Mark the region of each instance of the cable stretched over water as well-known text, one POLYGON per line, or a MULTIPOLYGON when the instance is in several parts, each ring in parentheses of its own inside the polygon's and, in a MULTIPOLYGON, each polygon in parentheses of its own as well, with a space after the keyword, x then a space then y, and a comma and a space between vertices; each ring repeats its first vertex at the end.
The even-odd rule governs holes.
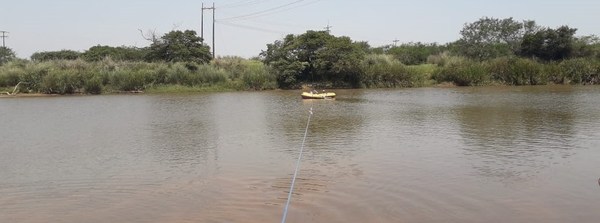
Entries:
POLYGON ((313 114, 313 109, 311 106, 309 113, 309 115, 302 143, 300 149, 299 156, 297 161, 296 166, 292 180, 286 204, 283 213, 283 215, 281 223, 285 223, 288 211, 289 206, 293 192, 294 187, 296 178, 298 173, 303 153, 303 151, 310 123, 311 118, 313 114))

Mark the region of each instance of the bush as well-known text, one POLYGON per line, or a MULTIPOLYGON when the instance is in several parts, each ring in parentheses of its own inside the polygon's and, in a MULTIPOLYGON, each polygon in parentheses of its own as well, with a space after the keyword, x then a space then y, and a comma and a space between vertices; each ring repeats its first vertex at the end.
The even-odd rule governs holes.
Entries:
POLYGON ((559 64, 562 75, 566 78, 565 83, 584 84, 596 84, 600 83, 600 65, 597 60, 584 58, 578 59, 572 59, 563 61, 559 64))
POLYGON ((486 67, 483 63, 465 59, 459 58, 455 58, 448 61, 446 65, 437 70, 433 77, 437 82, 451 82, 459 86, 476 86, 483 85, 490 82, 490 76, 487 71, 486 67))
POLYGON ((389 55, 377 55, 373 54, 365 57, 361 65, 363 73, 361 76, 361 82, 363 86, 368 87, 410 87, 409 72, 404 64, 389 55))
POLYGON ((46 75, 42 77, 42 82, 40 83, 40 87, 39 91, 43 93, 50 94, 71 94, 76 92, 76 90, 80 89, 79 80, 77 79, 77 75, 72 72, 74 71, 53 70, 46 75))
POLYGON ((244 68, 241 74, 241 79, 243 82, 243 90, 258 90, 275 89, 277 86, 277 82, 276 77, 273 72, 269 71, 268 67, 263 64, 262 62, 258 61, 246 61, 244 64, 244 68))
POLYGON ((561 69, 560 63, 556 62, 550 62, 548 63, 543 64, 543 69, 542 71, 547 78, 548 78, 548 82, 554 83, 557 84, 564 84, 566 83, 566 79, 561 69))
POLYGON ((500 57, 487 62, 487 69, 493 80, 506 84, 513 85, 535 85, 546 84, 548 81, 548 76, 543 70, 543 65, 530 59, 526 59, 513 57, 500 57))
POLYGON ((96 77, 86 80, 84 86, 84 92, 90 94, 101 94, 103 90, 103 86, 102 81, 100 77, 96 76, 96 77))

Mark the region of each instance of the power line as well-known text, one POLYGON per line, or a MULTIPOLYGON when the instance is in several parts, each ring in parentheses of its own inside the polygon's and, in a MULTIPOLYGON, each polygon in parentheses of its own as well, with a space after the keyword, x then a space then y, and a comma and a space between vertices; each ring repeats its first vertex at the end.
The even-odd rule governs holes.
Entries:
POLYGON ((220 7, 221 8, 227 7, 234 6, 241 4, 245 4, 244 3, 256 1, 257 0, 243 0, 241 1, 237 1, 232 3, 226 4, 220 7))
POLYGON ((301 2, 305 0, 297 0, 293 2, 292 2, 282 5, 264 10, 244 15, 237 16, 221 19, 219 20, 232 20, 250 17, 266 13, 276 10, 292 5, 293 5, 301 2))
POLYGON ((248 20, 250 19, 267 16, 270 15, 287 11, 302 7, 316 3, 323 0, 316 0, 314 1, 305 3, 305 4, 294 6, 296 7, 287 8, 271 12, 261 14, 250 16, 246 16, 242 18, 233 19, 227 18, 226 19, 230 21, 248 20))
POLYGON ((292 28, 309 29, 311 29, 306 26, 296 24, 286 23, 276 22, 268 21, 270 22, 259 20, 244 20, 244 21, 253 23, 257 24, 266 25, 276 26, 283 27, 292 28))
POLYGON ((222 21, 218 20, 217 23, 229 26, 231 26, 239 28, 249 29, 249 30, 265 32, 278 34, 287 33, 283 31, 271 30, 273 29, 267 29, 251 26, 246 25, 236 24, 230 22, 222 21))
POLYGON ((252 0, 248 1, 242 1, 225 5, 219 7, 220 9, 224 9, 241 7, 248 6, 257 5, 270 0, 252 0))

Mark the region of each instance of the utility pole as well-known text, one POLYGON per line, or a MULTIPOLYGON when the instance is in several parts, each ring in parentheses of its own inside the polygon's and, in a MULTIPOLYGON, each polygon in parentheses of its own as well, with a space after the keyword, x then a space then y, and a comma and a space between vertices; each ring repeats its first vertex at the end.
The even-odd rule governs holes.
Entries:
POLYGON ((201 37, 203 40, 204 42, 204 35, 203 37, 204 29, 204 24, 203 20, 204 16, 204 3, 202 3, 201 12, 201 31, 200 33, 201 37))
POLYGON ((2 47, 6 48, 4 47, 6 47, 5 44, 5 38, 9 38, 8 37, 6 34, 10 32, 4 31, 0 31, 1 35, 0 37, 2 38, 2 47))
POLYGON ((393 40, 394 44, 394 47, 396 47, 398 42, 400 41, 398 39, 394 39, 396 40, 393 40))
POLYGON ((330 33, 332 27, 333 29, 333 26, 330 26, 329 23, 329 21, 326 27, 324 27, 324 28, 327 33, 330 33))
POLYGON ((212 6, 213 14, 213 18, 212 33, 213 35, 212 42, 213 58, 216 58, 215 49, 215 4, 213 1, 213 8, 212 6))
POLYGON ((203 23, 204 17, 204 10, 212 10, 213 17, 212 26, 212 51, 213 57, 217 56, 215 54, 215 5, 214 1, 212 7, 204 7, 204 3, 202 3, 201 22, 201 37, 203 40, 204 42, 204 34, 203 36, 204 30, 204 21, 203 23))

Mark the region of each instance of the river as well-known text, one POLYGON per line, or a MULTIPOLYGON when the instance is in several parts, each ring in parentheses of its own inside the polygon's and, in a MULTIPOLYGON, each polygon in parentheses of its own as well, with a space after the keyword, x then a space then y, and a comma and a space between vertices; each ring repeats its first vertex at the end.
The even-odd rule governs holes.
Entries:
POLYGON ((413 89, 337 90, 337 100, 300 100, 299 91, 278 91, 188 94, 76 96, 0 99, 0 125, 2 129, 0 145, 0 222, 215 222, 280 222, 296 161, 311 108, 314 112, 309 126, 304 153, 286 222, 555 222, 599 222, 600 215, 600 86, 544 86, 539 87, 424 88, 413 89))

